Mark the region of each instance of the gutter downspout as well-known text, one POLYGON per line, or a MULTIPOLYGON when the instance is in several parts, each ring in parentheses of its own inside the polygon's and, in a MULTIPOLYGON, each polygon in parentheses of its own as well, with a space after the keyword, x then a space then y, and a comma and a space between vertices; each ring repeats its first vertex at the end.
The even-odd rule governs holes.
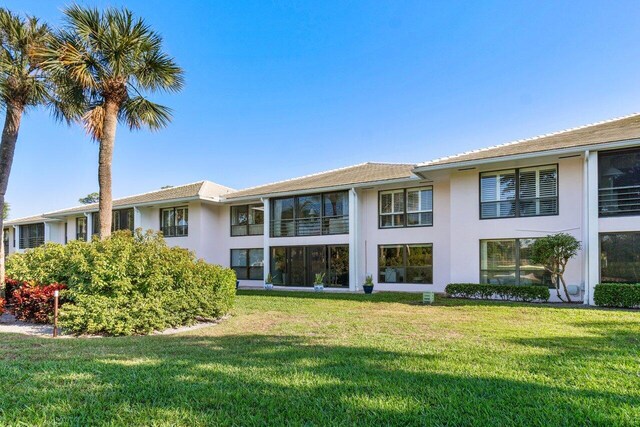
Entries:
POLYGON ((583 177, 584 181, 583 186, 583 201, 584 205, 583 214, 583 255, 584 263, 583 267, 584 281, 584 290, 583 305, 589 305, 590 297, 590 287, 591 287, 589 274, 590 274, 589 262, 590 256, 589 241, 590 232, 589 234, 589 213, 590 209, 589 204, 589 150, 585 150, 584 155, 583 177))

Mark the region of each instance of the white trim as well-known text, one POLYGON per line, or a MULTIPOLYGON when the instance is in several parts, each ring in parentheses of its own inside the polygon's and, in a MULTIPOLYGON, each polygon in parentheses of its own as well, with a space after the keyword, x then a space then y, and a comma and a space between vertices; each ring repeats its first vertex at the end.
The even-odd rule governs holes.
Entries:
POLYGON ((434 165, 430 166, 428 165, 416 167, 412 172, 419 174, 425 172, 442 170, 463 168, 469 166, 476 166, 499 162, 513 161, 533 158, 571 154, 580 154, 586 151, 602 151, 617 148, 623 148, 640 145, 640 139, 634 139, 604 143, 598 143, 582 146, 571 147, 559 149, 518 154, 514 155, 499 156, 473 160, 434 165))

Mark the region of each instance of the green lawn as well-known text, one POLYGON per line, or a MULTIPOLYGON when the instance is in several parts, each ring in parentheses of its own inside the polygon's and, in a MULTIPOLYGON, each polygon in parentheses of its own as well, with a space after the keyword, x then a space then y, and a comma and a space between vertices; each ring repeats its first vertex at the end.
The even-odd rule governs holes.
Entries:
POLYGON ((218 325, 181 335, 170 336, 51 340, 0 334, 0 425, 32 424, 119 425, 143 424, 148 425, 302 425, 389 425, 637 425, 640 421, 640 312, 555 307, 550 306, 439 299, 433 307, 417 304, 421 295, 397 293, 358 295, 275 292, 240 292, 233 317, 218 325))

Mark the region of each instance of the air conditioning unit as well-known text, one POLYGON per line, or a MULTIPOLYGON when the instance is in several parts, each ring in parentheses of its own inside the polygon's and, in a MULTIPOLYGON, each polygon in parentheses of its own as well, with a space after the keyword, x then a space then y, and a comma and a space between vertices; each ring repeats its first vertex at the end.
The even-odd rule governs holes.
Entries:
POLYGON ((435 293, 433 292, 423 292, 423 301, 422 299, 423 304, 430 304, 434 302, 435 298, 435 293))

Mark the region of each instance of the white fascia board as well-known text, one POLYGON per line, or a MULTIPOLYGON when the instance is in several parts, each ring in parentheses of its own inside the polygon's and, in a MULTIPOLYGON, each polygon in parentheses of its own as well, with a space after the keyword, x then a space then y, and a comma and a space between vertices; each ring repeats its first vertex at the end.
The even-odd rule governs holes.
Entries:
MULTIPOLYGON (((160 205, 170 205, 178 203, 201 200, 211 202, 215 202, 217 201, 207 198, 203 198, 199 196, 193 197, 153 201, 115 206, 113 206, 113 210, 127 209, 130 208, 160 205)), ((48 218, 62 218, 71 216, 75 217, 99 211, 99 208, 92 208, 74 212, 52 212, 43 214, 48 218)))
POLYGON ((600 151, 610 149, 632 147, 640 144, 640 139, 627 140, 604 143, 600 143, 583 146, 571 147, 559 149, 543 151, 496 157, 492 157, 474 160, 455 162, 430 166, 429 165, 419 166, 413 169, 413 173, 419 174, 426 172, 450 169, 456 169, 492 163, 528 159, 538 157, 573 154, 584 154, 585 151, 600 151))
POLYGON ((381 185, 403 183, 408 183, 420 181, 424 179, 416 175, 415 177, 403 178, 389 180, 373 181, 354 184, 349 184, 327 187, 321 187, 310 189, 298 190, 283 192, 267 193, 265 194, 226 199, 222 197, 221 202, 227 204, 232 204, 250 201, 260 201, 266 198, 276 198, 299 195, 313 194, 337 191, 345 191, 354 188, 371 187, 381 185))

